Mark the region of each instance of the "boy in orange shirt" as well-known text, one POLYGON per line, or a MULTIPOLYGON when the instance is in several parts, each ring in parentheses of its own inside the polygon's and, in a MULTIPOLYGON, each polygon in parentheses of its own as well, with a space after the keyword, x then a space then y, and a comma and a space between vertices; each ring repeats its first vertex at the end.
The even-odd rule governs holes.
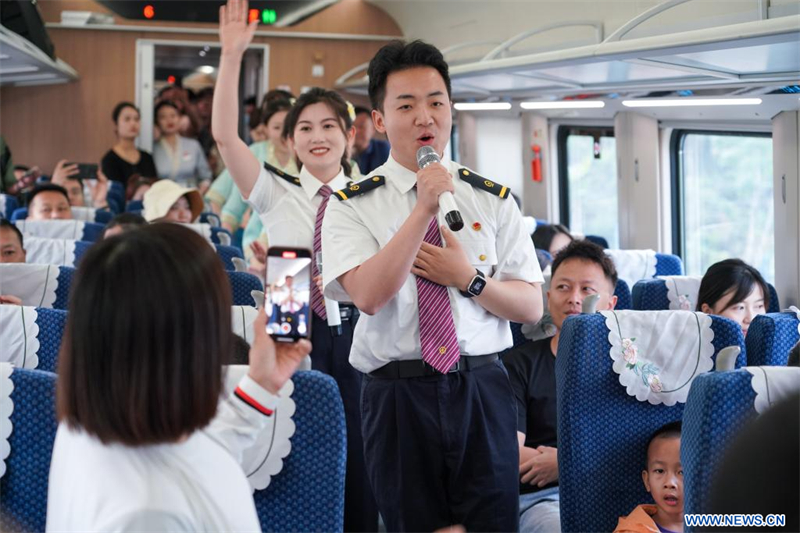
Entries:
POLYGON ((639 505, 629 516, 620 518, 614 533, 682 533, 684 519, 683 506, 683 472, 680 457, 681 422, 677 421, 665 425, 652 436, 648 444, 646 469, 642 473, 642 478, 646 488, 655 501, 655 505, 649 504, 639 505))

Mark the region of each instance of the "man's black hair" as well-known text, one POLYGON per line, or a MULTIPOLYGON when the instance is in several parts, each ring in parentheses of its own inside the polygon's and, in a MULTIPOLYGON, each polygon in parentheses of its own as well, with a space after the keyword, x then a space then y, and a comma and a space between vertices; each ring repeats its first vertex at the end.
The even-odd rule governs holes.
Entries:
POLYGON ((366 114, 371 116, 371 111, 365 107, 361 106, 355 106, 354 110, 356 117, 360 114, 366 114))
POLYGON ((389 75, 395 72, 417 67, 430 67, 436 69, 443 79, 447 90, 448 99, 451 95, 451 85, 448 65, 440 51, 434 46, 419 40, 408 42, 396 40, 391 42, 380 49, 370 62, 368 67, 369 87, 369 95, 372 108, 383 112, 387 80, 389 75))
POLYGON ((63 195, 69 202, 69 197, 66 189, 58 185, 50 183, 43 183, 36 186, 27 196, 27 206, 31 206, 34 198, 39 194, 43 192, 49 192, 47 191, 57 192, 63 195))
POLYGON ((15 224, 3 218, 0 218, 0 228, 7 228, 13 231, 16 235, 20 243, 20 247, 24 249, 24 243, 23 234, 15 224))
POLYGON ((617 272, 613 261, 604 251, 601 247, 589 241, 583 240, 574 240, 556 254, 551 267, 552 276, 555 277, 556 272, 563 262, 570 259, 580 259, 592 262, 601 267, 605 276, 611 283, 613 292, 618 280, 617 272))

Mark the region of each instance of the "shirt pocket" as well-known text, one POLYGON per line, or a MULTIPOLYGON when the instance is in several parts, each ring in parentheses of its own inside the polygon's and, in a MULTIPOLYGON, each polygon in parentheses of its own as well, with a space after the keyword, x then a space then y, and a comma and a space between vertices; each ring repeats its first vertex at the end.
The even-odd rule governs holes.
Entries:
POLYGON ((483 272, 486 276, 490 276, 498 262, 495 241, 488 239, 466 239, 460 241, 470 263, 475 267, 483 272))

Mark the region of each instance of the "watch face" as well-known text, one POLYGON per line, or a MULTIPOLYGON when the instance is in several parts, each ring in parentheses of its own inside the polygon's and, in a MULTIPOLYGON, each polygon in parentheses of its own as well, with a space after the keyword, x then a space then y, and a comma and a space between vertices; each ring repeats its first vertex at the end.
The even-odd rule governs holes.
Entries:
POLYGON ((476 276, 471 283, 468 289, 468 292, 476 296, 480 295, 484 288, 486 284, 486 280, 480 277, 481 276, 476 276))

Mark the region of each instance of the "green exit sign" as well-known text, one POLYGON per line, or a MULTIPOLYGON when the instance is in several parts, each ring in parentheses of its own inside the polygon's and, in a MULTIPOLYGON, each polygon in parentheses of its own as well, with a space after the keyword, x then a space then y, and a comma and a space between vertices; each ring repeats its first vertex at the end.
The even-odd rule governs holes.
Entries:
POLYGON ((261 15, 261 20, 263 24, 271 25, 276 23, 277 17, 276 11, 272 9, 263 9, 261 15))

